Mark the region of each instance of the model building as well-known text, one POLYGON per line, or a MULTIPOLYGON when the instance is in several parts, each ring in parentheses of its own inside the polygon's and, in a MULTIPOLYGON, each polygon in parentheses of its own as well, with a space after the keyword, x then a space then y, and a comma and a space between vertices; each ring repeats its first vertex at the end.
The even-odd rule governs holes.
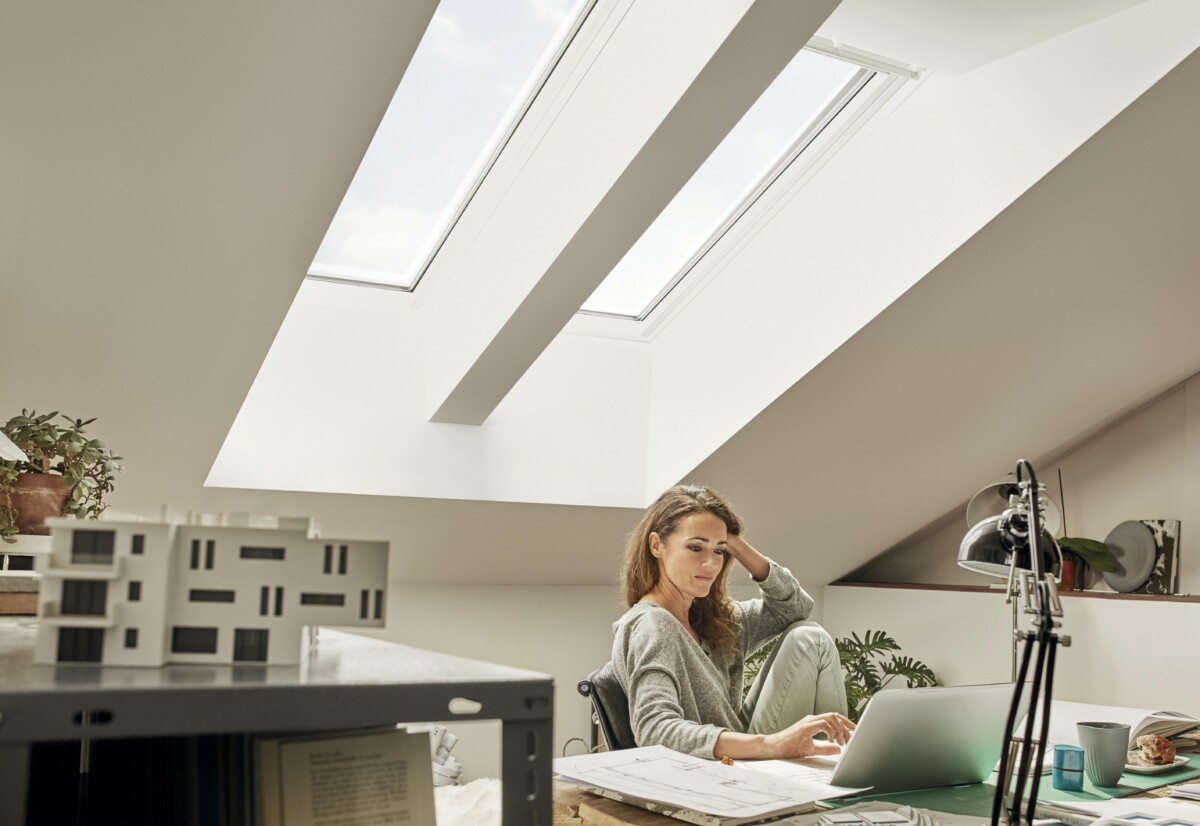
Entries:
POLYGON ((387 542, 323 539, 316 536, 311 520, 282 518, 254 525, 247 515, 227 519, 192 519, 189 523, 47 519, 52 532, 50 553, 39 561, 42 568, 35 661, 42 664, 83 663, 130 666, 159 666, 169 663, 246 663, 289 665, 300 663, 303 627, 321 625, 383 627, 388 548, 387 542))

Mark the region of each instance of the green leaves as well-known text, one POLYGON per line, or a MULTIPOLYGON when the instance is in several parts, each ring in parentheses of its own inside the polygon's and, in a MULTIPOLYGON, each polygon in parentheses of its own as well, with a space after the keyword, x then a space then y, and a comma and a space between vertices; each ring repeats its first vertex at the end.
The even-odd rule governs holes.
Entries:
POLYGON ((777 636, 770 639, 745 657, 743 676, 743 693, 748 691, 757 675, 762 668, 779 637, 777 636))
POLYGON ((1116 560, 1112 552, 1105 543, 1090 539, 1078 537, 1064 537, 1056 541, 1064 556, 1072 555, 1078 558, 1094 570, 1104 572, 1111 572, 1116 570, 1116 560))
POLYGON ((114 489, 113 480, 115 473, 122 472, 121 458, 97 439, 89 439, 83 429, 97 419, 73 419, 63 414, 66 426, 55 425, 52 421, 61 415, 56 411, 40 415, 35 411, 22 409, 21 415, 12 417, 3 427, 4 432, 29 458, 29 462, 0 460, 0 537, 11 542, 10 537, 16 533, 16 513, 7 495, 12 492, 15 481, 21 473, 59 473, 67 480, 69 495, 63 513, 81 518, 97 518, 106 506, 103 497, 114 489))
POLYGON ((936 675, 926 664, 913 658, 892 653, 900 651, 900 645, 885 632, 868 630, 861 638, 853 631, 849 637, 835 639, 844 673, 850 720, 857 722, 868 700, 898 677, 902 677, 910 688, 932 686, 937 684, 936 675))

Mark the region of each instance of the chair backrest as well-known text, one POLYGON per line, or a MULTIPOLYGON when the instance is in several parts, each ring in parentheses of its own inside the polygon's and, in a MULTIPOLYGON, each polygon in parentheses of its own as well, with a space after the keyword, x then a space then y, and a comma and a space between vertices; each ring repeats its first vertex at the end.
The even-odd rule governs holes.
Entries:
POLYGON ((593 710, 593 718, 599 726, 608 750, 618 750, 635 747, 636 743, 630 724, 628 702, 626 695, 613 670, 611 661, 580 682, 577 687, 580 694, 590 699, 593 710))

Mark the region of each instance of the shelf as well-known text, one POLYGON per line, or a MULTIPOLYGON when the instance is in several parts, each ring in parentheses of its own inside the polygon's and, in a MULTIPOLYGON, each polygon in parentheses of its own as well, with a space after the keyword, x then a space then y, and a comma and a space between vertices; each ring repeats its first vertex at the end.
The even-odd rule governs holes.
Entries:
MULTIPOLYGON (((498 720, 502 721, 503 826, 550 821, 553 684, 549 675, 444 654, 323 628, 300 666, 182 665, 148 668, 83 665, 41 666, 32 663, 37 621, 0 618, 0 772, 8 787, 27 787, 30 747, 38 742, 80 740, 85 730, 89 739, 150 738, 333 730, 444 720, 498 720), (478 711, 461 715, 451 711, 451 702, 463 697, 481 704, 478 711)), ((22 795, 0 795, 0 823, 23 822, 22 795)))
MULTIPOLYGON (((998 587, 965 585, 917 583, 898 583, 838 581, 830 584, 836 586, 890 589, 992 593, 1003 596, 1005 589, 1003 585, 998 587)), ((1078 598, 1093 599, 1168 602, 1200 603, 1200 595, 1181 594, 1177 595, 1130 594, 1100 591, 1059 591, 1060 597, 1072 599, 1078 598)))

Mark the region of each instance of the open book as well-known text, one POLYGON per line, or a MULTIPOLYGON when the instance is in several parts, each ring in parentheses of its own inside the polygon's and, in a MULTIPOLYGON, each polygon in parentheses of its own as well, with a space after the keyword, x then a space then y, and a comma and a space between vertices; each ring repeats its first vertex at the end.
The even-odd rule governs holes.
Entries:
POLYGON ((267 826, 361 826, 380 823, 417 825, 435 822, 429 732, 410 732, 393 727, 274 737, 257 737, 254 744, 254 790, 256 823, 267 826))
MULTIPOLYGON (((1052 700, 1049 732, 1042 769, 1043 773, 1050 773, 1053 765, 1053 746, 1057 744, 1079 745, 1076 724, 1080 722, 1111 722, 1127 724, 1130 728, 1129 751, 1134 749, 1138 737, 1149 734, 1157 734, 1168 738, 1200 726, 1200 720, 1178 712, 1153 710, 1140 708, 1106 706, 1057 700, 1052 700)), ((1040 733, 1040 719, 1034 719, 1034 737, 1040 733)), ((1017 728, 1017 733, 1023 735, 1026 723, 1023 719, 1017 728)))
POLYGON ((818 778, 824 773, 785 761, 739 761, 733 766, 672 751, 662 745, 555 759, 554 770, 558 779, 575 784, 588 791, 702 826, 734 826, 814 810, 816 801, 854 794, 864 790, 833 787, 818 778))

